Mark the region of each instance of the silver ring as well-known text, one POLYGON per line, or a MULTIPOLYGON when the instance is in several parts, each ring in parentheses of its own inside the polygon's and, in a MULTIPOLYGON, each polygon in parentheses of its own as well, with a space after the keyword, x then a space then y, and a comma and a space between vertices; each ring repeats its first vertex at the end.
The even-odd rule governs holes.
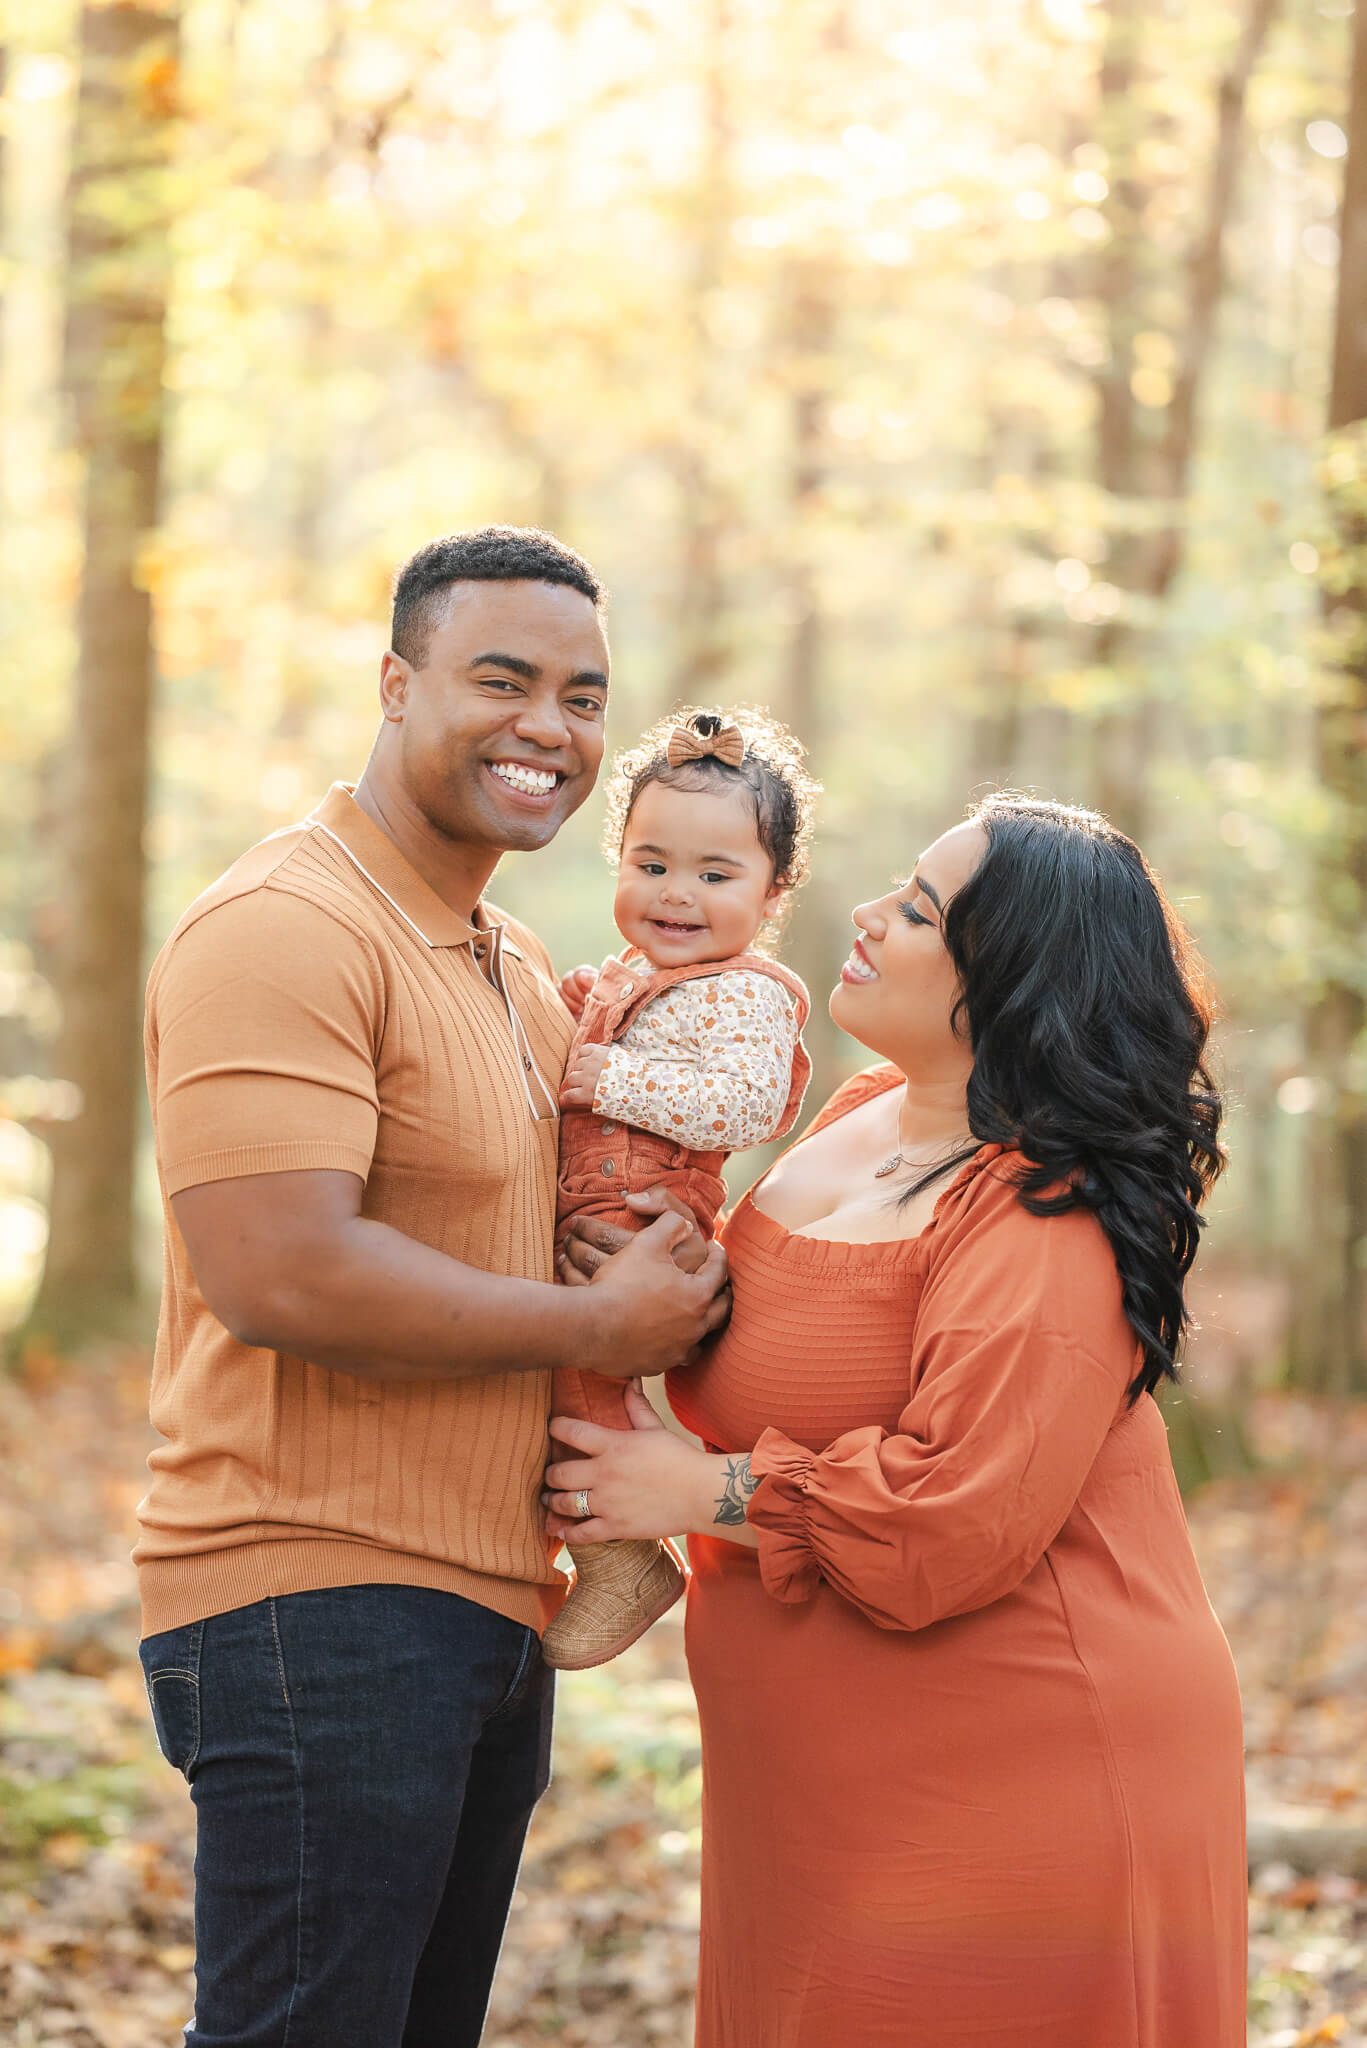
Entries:
POLYGON ((589 1493, 587 1489, 579 1489, 574 1496, 575 1515, 581 1520, 591 1519, 592 1514, 589 1499, 589 1493))

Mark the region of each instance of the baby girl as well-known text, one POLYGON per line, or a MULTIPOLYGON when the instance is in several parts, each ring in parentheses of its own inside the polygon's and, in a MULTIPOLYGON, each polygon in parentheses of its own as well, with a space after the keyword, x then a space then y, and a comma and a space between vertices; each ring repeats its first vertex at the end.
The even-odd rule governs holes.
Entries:
MULTIPOLYGON (((624 1205, 625 1195, 663 1187, 680 1195, 708 1238, 726 1193, 720 1170, 728 1154, 786 1134, 797 1118, 811 1066, 799 1037, 810 1006, 799 979, 756 947, 804 876, 816 785, 803 770, 799 745, 783 727, 759 714, 680 713, 658 726, 616 763, 609 787, 605 849, 618 871, 613 917, 627 947, 605 962, 587 996, 562 1085, 557 1237, 585 1211, 635 1229, 643 1221, 624 1205)), ((543 1638, 545 1660, 560 1669, 580 1669, 605 1662, 639 1637, 681 1594, 686 1578, 673 1547, 652 1540, 569 1545, 577 1580, 566 1604, 543 1638)), ((556 1373, 553 1412, 628 1429, 623 1383, 585 1370, 556 1373)))

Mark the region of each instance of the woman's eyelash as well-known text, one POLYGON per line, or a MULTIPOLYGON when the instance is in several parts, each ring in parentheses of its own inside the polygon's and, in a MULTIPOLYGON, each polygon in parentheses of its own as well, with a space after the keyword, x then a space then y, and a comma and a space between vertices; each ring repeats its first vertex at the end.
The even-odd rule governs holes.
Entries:
POLYGON ((900 914, 908 921, 915 924, 927 925, 932 921, 916 910, 910 902, 904 902, 899 905, 900 914))

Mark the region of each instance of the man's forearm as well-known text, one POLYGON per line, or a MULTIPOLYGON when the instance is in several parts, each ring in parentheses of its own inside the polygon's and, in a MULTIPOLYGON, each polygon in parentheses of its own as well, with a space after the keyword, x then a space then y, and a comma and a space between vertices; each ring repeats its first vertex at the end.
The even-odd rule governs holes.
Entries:
POLYGON ((587 1291, 494 1274, 461 1263, 373 1219, 357 1217, 342 1224, 326 1244, 303 1250, 266 1281, 233 1332, 244 1342, 301 1357, 325 1368, 376 1380, 445 1380, 587 1362, 598 1348, 598 1308, 587 1291))

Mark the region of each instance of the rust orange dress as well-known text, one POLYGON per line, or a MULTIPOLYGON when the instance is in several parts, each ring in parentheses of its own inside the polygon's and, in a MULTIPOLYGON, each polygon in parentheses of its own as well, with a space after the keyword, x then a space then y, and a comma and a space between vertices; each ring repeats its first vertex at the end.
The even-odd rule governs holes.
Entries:
MULTIPOLYGON (((703 1915, 697 2048, 1245 2048, 1246 1891, 1240 1707, 1232 1660, 1198 1574, 1156 1404, 1125 1399, 1137 1357, 1108 1240, 1088 1213, 1032 1218, 1012 1187, 1013 1155, 988 1146, 953 1180, 919 1239, 855 1245, 791 1234, 744 1199, 724 1230, 736 1292, 731 1326, 704 1365, 670 1376, 670 1399, 683 1422, 716 1448, 752 1451, 759 1553, 712 1537, 692 1539, 687 1648, 703 1726, 703 1915)), ((818 1125, 901 1078, 884 1067, 839 1090, 818 1125)))

